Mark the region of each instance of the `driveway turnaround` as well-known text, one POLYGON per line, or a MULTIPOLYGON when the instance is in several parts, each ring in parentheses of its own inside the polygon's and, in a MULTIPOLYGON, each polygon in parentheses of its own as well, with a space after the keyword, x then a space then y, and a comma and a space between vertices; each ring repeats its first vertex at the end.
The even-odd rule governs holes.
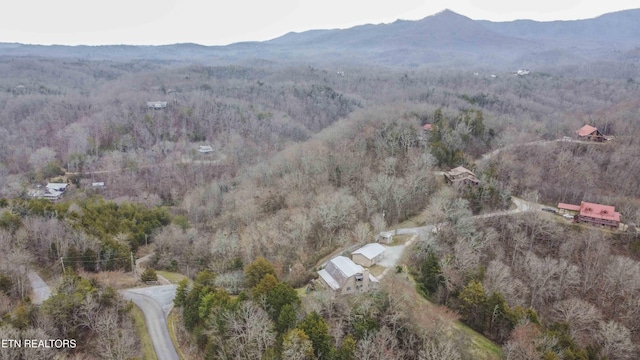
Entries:
POLYGON ((132 301, 143 311, 148 331, 151 337, 158 360, 179 360, 176 350, 169 334, 167 323, 167 316, 173 305, 173 300, 175 296, 177 285, 163 285, 143 288, 136 288, 119 291, 124 298, 132 301))

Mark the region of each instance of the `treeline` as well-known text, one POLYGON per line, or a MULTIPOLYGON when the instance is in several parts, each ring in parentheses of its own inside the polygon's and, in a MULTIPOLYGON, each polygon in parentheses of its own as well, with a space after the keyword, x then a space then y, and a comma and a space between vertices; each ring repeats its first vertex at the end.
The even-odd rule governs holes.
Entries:
POLYGON ((118 270, 131 271, 131 253, 136 251, 138 247, 153 241, 152 236, 161 228, 172 222, 167 208, 148 208, 139 204, 124 203, 118 204, 106 201, 98 197, 91 197, 82 201, 53 203, 47 200, 29 200, 15 199, 5 202, 0 215, 0 231, 4 234, 2 245, 8 252, 21 251, 27 256, 39 261, 50 264, 61 262, 68 267, 82 269, 89 271, 118 270))

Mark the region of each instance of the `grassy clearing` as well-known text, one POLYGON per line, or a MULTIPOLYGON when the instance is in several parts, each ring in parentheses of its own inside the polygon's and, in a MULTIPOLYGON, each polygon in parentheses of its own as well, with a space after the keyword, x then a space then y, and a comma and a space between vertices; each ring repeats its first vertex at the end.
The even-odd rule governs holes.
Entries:
MULTIPOLYGON (((380 265, 373 265, 373 266, 369 268, 370 274, 376 277, 380 276, 386 269, 386 268, 380 265)), ((395 268, 390 270, 395 272, 395 268)))
POLYGON ((398 234, 400 235, 395 235, 394 234, 392 243, 391 243, 387 245, 394 246, 406 243, 408 241, 415 235, 413 234, 398 234))
POLYGON ((157 356, 153 347, 152 341, 145 323, 144 316, 142 310, 135 305, 133 305, 131 310, 131 314, 133 321, 135 329, 140 339, 141 343, 141 348, 143 355, 143 360, 157 360, 157 356))
POLYGON ((404 296, 412 307, 406 310, 413 314, 414 321, 428 331, 435 331, 429 328, 430 324, 442 324, 446 332, 453 338, 463 339, 461 343, 470 359, 479 360, 497 360, 502 359, 502 349, 496 344, 458 320, 458 316, 447 308, 443 306, 439 306, 432 303, 419 294, 416 288, 416 282, 410 274, 396 274, 395 271, 389 273, 382 281, 390 293, 398 294, 398 296, 404 296))
POLYGON ((158 275, 163 277, 173 284, 177 284, 179 282, 184 279, 188 279, 186 276, 179 273, 164 271, 157 270, 156 272, 158 275))
POLYGON ((307 286, 302 286, 304 287, 297 288, 295 289, 297 293, 298 296, 302 298, 307 296, 306 290, 307 286))
POLYGON ((471 353, 474 359, 487 360, 495 360, 502 359, 502 350, 499 346, 482 335, 461 322, 458 321, 454 323, 457 330, 458 330, 465 334, 470 340, 469 350, 471 353))
POLYGON ((421 219, 420 215, 417 215, 406 220, 401 223, 392 226, 387 230, 392 230, 406 228, 413 228, 423 226, 424 221, 421 219))

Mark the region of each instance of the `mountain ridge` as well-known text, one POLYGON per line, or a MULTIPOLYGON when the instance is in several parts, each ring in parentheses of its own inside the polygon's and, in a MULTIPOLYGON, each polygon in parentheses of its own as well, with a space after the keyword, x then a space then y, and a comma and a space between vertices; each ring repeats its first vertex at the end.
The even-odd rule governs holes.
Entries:
POLYGON ((30 45, 15 43, 0 43, 0 56, 30 56, 114 60, 149 60, 214 62, 239 62, 260 59, 283 62, 299 61, 317 63, 327 62, 340 63, 347 62, 399 66, 445 65, 450 64, 473 66, 513 66, 526 63, 528 58, 535 59, 537 65, 556 65, 559 58, 563 63, 609 61, 629 61, 635 57, 624 57, 625 53, 634 53, 640 45, 640 9, 625 10, 601 15, 591 19, 541 22, 532 20, 518 20, 503 22, 471 19, 448 9, 418 20, 399 20, 384 24, 364 24, 345 29, 320 29, 288 33, 267 41, 236 43, 224 46, 208 46, 192 43, 183 43, 164 45, 30 45))

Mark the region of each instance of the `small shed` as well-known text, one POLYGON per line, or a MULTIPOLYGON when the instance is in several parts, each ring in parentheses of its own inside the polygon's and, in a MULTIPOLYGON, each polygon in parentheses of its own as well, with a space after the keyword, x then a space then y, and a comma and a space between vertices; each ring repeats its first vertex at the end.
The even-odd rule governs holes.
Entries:
POLYGON ((378 243, 369 243, 351 253, 351 256, 354 263, 367 267, 371 267, 384 258, 386 248, 378 243))

